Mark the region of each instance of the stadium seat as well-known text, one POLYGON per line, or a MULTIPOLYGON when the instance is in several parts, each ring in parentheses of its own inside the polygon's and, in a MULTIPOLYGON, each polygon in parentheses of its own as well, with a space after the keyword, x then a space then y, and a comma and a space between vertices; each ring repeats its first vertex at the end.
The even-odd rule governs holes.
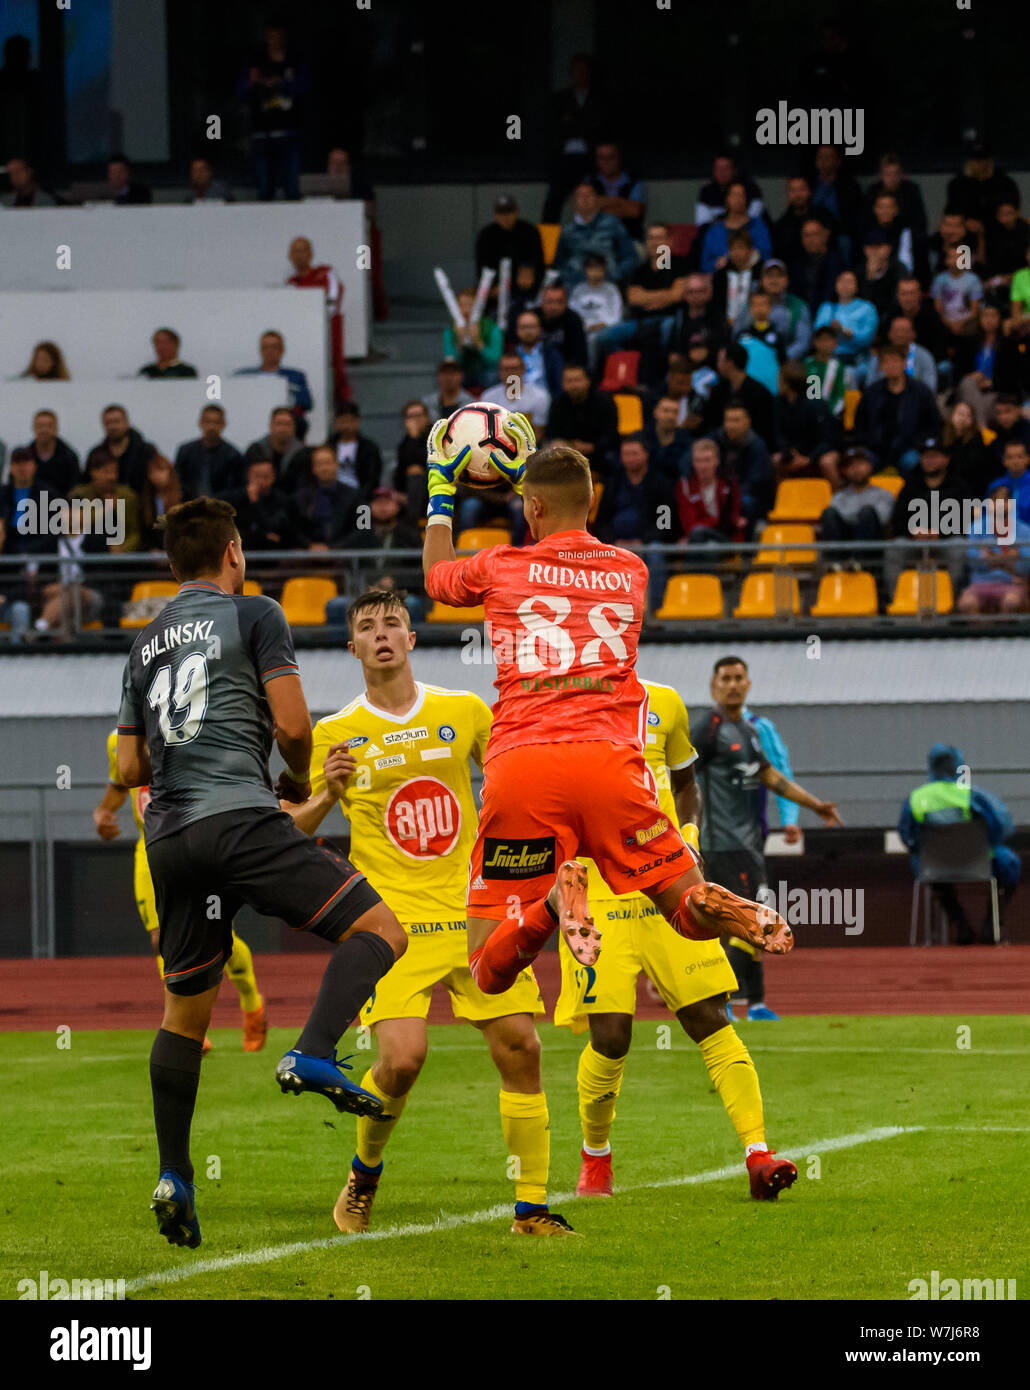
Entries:
POLYGON ((640 431, 644 428, 642 404, 638 396, 621 393, 614 396, 618 418, 618 434, 623 435, 633 434, 640 431))
MULTIPOLYGON (((142 581, 135 583, 128 602, 132 603, 154 598, 172 598, 178 593, 178 584, 174 581, 142 581)), ((143 629, 154 619, 152 615, 145 617, 120 617, 119 626, 124 629, 143 629)))
POLYGON ((996 432, 985 426, 980 431, 982 440, 985 446, 989 446, 996 437, 996 432))
POLYGON ((773 524, 766 527, 761 536, 761 547, 754 560, 754 565, 782 564, 787 565, 814 565, 818 556, 816 550, 780 550, 775 547, 781 545, 814 542, 815 538, 814 528, 808 524, 773 524))
POLYGON ((799 587, 796 578, 768 571, 757 571, 749 574, 745 579, 739 603, 732 614, 736 618, 750 618, 773 617, 782 612, 790 611, 797 615, 800 611, 799 587))
POLYGON ((596 518, 597 513, 604 490, 604 486, 602 482, 595 480, 592 485, 592 500, 588 514, 588 521, 593 522, 596 518))
POLYGON ((327 603, 339 594, 334 580, 321 577, 295 577, 286 581, 282 594, 281 603, 288 622, 291 626, 322 626, 325 622, 325 612, 327 603))
POLYGON ((833 493, 829 482, 823 478, 784 479, 778 486, 774 506, 767 519, 772 522, 789 521, 816 522, 830 502, 833 493))
POLYGON ((946 615, 953 611, 954 597, 950 575, 946 570, 924 571, 910 569, 902 572, 898 578, 893 599, 886 612, 892 616, 913 616, 924 610, 946 615))
POLYGON ((542 243, 545 266, 550 267, 553 263, 561 230, 561 224, 541 223, 538 227, 542 243))
POLYGON ((826 573, 821 579, 816 601, 811 610, 811 617, 858 617, 875 616, 878 612, 878 603, 874 578, 867 571, 826 573))
POLYGON ((263 591, 262 586, 255 580, 248 579, 244 581, 243 595, 256 596, 262 595, 263 591))
POLYGON ((612 394, 637 386, 641 353, 635 351, 623 350, 608 354, 605 364, 604 376, 599 388, 612 394))
POLYGON ((656 612, 656 619, 695 619, 700 620, 719 619, 724 616, 722 586, 717 576, 710 574, 689 574, 674 576, 668 580, 662 605, 656 612))
POLYGON ((466 529, 458 534, 455 544, 455 551, 470 550, 477 551, 501 544, 508 544, 510 540, 510 533, 507 529, 495 528, 480 528, 478 529, 466 529))
POLYGON ((452 607, 435 600, 432 607, 426 616, 426 621, 432 623, 481 623, 485 621, 485 611, 483 606, 465 607, 452 607))
POLYGON ((878 473, 871 476, 869 480, 870 484, 881 487, 890 492, 896 498, 904 486, 906 479, 895 473, 878 473))
POLYGON ((668 228, 669 236, 669 247, 672 256, 684 258, 688 256, 697 236, 698 228, 696 224, 670 224, 668 228))
POLYGON ((861 397, 861 391, 857 389, 849 389, 844 391, 842 424, 845 432, 849 434, 854 428, 854 423, 857 410, 861 397))

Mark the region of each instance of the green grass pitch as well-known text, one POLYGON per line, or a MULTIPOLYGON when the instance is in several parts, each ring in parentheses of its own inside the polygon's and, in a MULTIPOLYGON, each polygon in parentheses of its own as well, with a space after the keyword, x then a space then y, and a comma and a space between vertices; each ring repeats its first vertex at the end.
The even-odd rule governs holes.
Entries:
MULTIPOLYGON (((15 1298, 22 1278, 123 1278, 131 1297, 169 1299, 757 1298, 908 1299, 908 1281, 929 1276, 1015 1278, 1021 1298, 1030 1290, 1026 1232, 1016 1214, 1025 1200, 1030 1024, 1025 1018, 816 1017, 739 1026, 760 1070, 770 1143, 797 1161, 800 1180, 774 1204, 750 1201, 739 1146, 696 1050, 673 1022, 667 1049, 656 1022, 637 1023, 614 1131, 616 1197, 572 1200, 580 1159, 574 1065, 584 1040, 543 1024, 544 1074, 551 1119, 553 1203, 587 1239, 533 1240, 513 1237, 494 1070, 479 1034, 469 1027, 432 1027, 428 1063, 391 1142, 369 1237, 338 1237, 330 1213, 354 1149, 354 1121, 315 1096, 285 1097, 273 1082, 274 1065, 295 1034, 273 1029, 264 1053, 243 1055, 237 1031, 214 1031, 215 1050, 205 1059, 192 1139, 204 1244, 196 1253, 174 1249, 159 1238, 148 1203, 157 1176, 147 1062, 152 1034, 137 1032, 74 1033, 69 1050, 58 1050, 54 1034, 9 1034, 0 1039, 0 1085, 5 1177, 0 1210, 0 1298, 15 1298)), ((358 1079, 374 1052, 358 1052, 358 1079)))

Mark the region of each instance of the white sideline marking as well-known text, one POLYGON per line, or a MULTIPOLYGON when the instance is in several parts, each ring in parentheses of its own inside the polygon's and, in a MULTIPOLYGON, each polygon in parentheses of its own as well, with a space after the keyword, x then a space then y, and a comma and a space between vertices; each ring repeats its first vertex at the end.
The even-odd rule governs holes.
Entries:
MULTIPOLYGON (((160 1271, 126 1282, 126 1290, 133 1292, 156 1285, 179 1283, 205 1273, 273 1262, 317 1250, 333 1249, 359 1241, 363 1243, 427 1234, 500 1220, 512 1214, 511 1201, 474 1213, 443 1215, 432 1223, 412 1223, 373 1231, 270 1246, 229 1256, 202 1259, 193 1264, 160 1271)), ((923 1131, 925 1126, 891 1126, 837 1137, 794 1147, 803 1156, 833 1151, 923 1131)), ((738 1162, 724 1167, 655 1182, 616 1188, 619 1194, 669 1187, 694 1185, 742 1177, 742 1164, 738 1162)), ((559 1193, 550 1195, 551 1206, 562 1206, 576 1199, 575 1193, 559 1193)))

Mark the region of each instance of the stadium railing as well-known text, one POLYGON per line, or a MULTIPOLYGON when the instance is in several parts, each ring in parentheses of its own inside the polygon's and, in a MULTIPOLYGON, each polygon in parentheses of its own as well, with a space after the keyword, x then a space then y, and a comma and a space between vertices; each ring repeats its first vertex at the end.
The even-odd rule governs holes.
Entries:
MULTIPOLYGON (((769 635, 798 628, 889 632, 932 629, 945 631, 1030 630, 1030 613, 965 614, 958 610, 959 597, 968 582, 969 539, 827 543, 809 538, 790 539, 783 527, 756 543, 696 546, 649 543, 635 547, 653 573, 645 636, 674 638, 695 631, 758 629, 769 635)), ((282 602, 301 645, 317 645, 346 640, 345 605, 326 614, 326 603, 335 596, 349 601, 377 583, 405 591, 414 623, 426 622, 437 641, 447 641, 449 625, 424 594, 420 549, 248 552, 248 586, 282 602)), ((127 647, 175 589, 164 557, 157 552, 76 557, 81 577, 64 585, 67 625, 58 633, 29 632, 27 646, 53 650, 55 641, 79 647, 127 647)), ((56 582, 58 565, 72 563, 50 555, 35 557, 0 555, 0 598, 28 601, 34 621, 40 612, 45 584, 56 582)), ((0 651, 14 646, 8 613, 0 604, 0 651)), ((464 612, 455 621, 470 621, 464 612)))

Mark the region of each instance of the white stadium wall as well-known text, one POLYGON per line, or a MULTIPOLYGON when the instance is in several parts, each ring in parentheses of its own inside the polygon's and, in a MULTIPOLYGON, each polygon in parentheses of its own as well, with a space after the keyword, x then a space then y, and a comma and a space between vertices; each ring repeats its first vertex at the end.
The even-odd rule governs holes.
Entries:
POLYGON ((0 259, 0 291, 50 290, 209 289, 267 290, 281 288, 292 271, 286 255, 291 239, 303 235, 312 241, 316 263, 330 263, 344 286, 346 352, 355 358, 367 355, 370 298, 365 256, 358 249, 369 244, 363 202, 312 199, 299 203, 122 207, 103 206, 38 209, 30 214, 2 212, 3 255, 0 259))
MULTIPOLYGON (((240 447, 266 432, 269 408, 287 402, 286 382, 275 378, 233 378, 234 370, 259 363, 258 338, 264 329, 277 328, 288 344, 284 364, 304 370, 313 396, 313 438, 321 436, 329 414, 328 345, 323 299, 317 292, 278 288, 257 294, 245 289, 80 291, 71 294, 14 292, 0 294, 0 436, 9 447, 31 440, 31 415, 44 406, 58 411, 62 436, 79 452, 100 439, 99 412, 110 401, 131 404, 159 423, 161 432, 148 435, 166 453, 187 438, 195 437, 197 416, 208 395, 207 378, 214 374, 230 421, 225 435, 240 447), (154 358, 150 338, 159 326, 169 326, 181 335, 181 357, 198 369, 198 381, 150 381, 137 375, 139 368, 154 358), (38 382, 20 379, 36 341, 53 339, 62 349, 71 379, 67 382, 38 382), (248 390, 257 380, 263 389, 259 392, 248 390)), ((131 410, 134 425, 147 432, 131 410)))

